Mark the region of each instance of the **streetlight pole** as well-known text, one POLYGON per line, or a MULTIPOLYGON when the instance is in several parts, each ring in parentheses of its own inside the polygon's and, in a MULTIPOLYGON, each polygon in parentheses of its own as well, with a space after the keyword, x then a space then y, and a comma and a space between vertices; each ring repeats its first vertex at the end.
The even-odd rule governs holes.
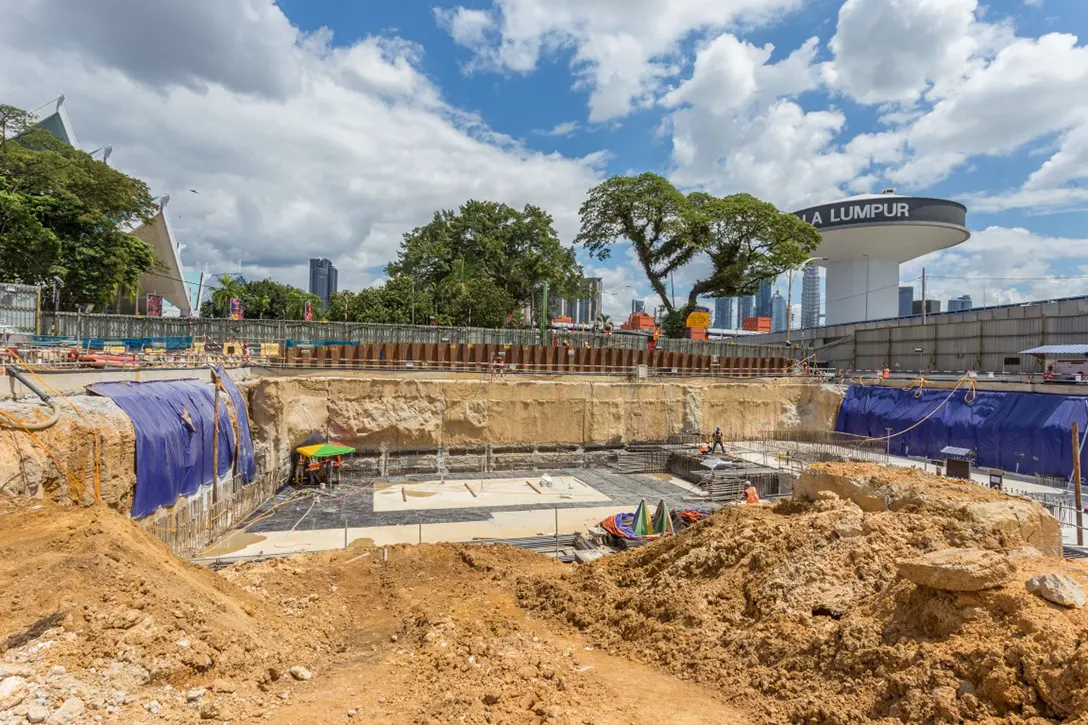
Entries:
POLYGON ((870 263, 870 258, 868 254, 862 253, 866 260, 866 278, 865 282, 866 286, 865 295, 865 306, 864 321, 869 321, 869 305, 870 263))
MULTIPOLYGON (((793 268, 791 267, 788 274, 787 312, 786 343, 790 342, 792 319, 792 276, 793 268)), ((826 261, 827 257, 810 257, 804 261, 800 267, 802 270, 814 261, 826 261)))

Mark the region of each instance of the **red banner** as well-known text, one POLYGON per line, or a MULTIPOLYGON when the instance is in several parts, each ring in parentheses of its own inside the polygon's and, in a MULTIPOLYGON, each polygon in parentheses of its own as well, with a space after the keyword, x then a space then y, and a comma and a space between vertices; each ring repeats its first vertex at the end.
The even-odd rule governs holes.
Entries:
POLYGON ((155 294, 148 294, 146 297, 146 314, 150 317, 162 317, 162 296, 155 294))
POLYGON ((242 302, 239 298, 231 298, 230 305, 230 318, 233 320, 239 320, 243 319, 244 313, 242 302))
POLYGON ((304 311, 304 321, 312 321, 313 317, 312 302, 306 300, 304 311))

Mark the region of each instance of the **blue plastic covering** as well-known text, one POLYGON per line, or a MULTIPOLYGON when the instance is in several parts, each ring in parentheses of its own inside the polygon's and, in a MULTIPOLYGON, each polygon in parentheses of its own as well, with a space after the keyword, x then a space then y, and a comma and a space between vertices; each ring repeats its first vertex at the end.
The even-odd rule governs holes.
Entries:
POLYGON ((248 414, 245 400, 242 394, 221 365, 215 368, 232 401, 238 425, 238 446, 237 471, 242 477, 244 484, 249 484, 255 476, 255 459, 248 414))
MULTIPOLYGON (((204 484, 213 483, 213 424, 214 390, 208 384, 193 380, 100 383, 88 387, 94 392, 110 398, 132 419, 136 440, 136 486, 131 512, 134 519, 148 516, 160 507, 173 505, 179 497, 192 495, 204 484)), ((234 454, 233 433, 227 406, 221 400, 219 412, 219 457, 218 474, 221 478, 230 471, 234 454)))
MULTIPOLYGON (((1073 451, 1071 428, 1073 421, 1078 422, 1082 439, 1088 425, 1088 397, 1031 393, 979 391, 974 403, 965 403, 966 389, 961 389, 931 417, 909 432, 890 438, 891 454, 936 458, 945 446, 967 448, 977 452, 976 465, 1035 475, 1069 477, 1072 471, 1073 451)), ((917 399, 911 391, 885 387, 851 386, 840 409, 836 431, 877 438, 886 437, 888 427, 893 434, 910 428, 935 410, 949 394, 949 390, 927 390, 917 399)), ((1088 445, 1082 452, 1082 467, 1088 472, 1088 445)))
POLYGON ((170 336, 127 338, 85 338, 81 340, 76 338, 41 335, 35 335, 30 337, 35 344, 46 345, 80 345, 89 350, 100 350, 107 346, 118 346, 122 345, 129 351, 152 350, 185 350, 192 347, 193 340, 192 336, 170 336))

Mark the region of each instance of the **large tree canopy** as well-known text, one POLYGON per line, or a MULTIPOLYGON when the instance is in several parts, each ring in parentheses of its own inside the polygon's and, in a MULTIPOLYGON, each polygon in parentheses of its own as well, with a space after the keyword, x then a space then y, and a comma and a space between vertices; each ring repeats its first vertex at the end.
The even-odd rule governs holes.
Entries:
POLYGON ((142 273, 152 267, 156 260, 150 247, 129 231, 152 218, 156 208, 145 184, 91 158, 88 154, 64 144, 49 133, 35 127, 30 113, 0 104, 0 280, 42 285, 55 277, 61 278, 63 306, 91 303, 104 310, 119 293, 132 294, 142 273))
POLYGON ((402 277, 415 280, 416 290, 426 290, 433 298, 439 314, 445 315, 451 324, 470 324, 493 327, 512 322, 521 306, 531 302, 545 280, 560 294, 573 294, 582 275, 573 248, 563 246, 554 228, 552 218, 538 207, 527 205, 521 210, 496 202, 469 201, 457 211, 447 210, 437 212, 430 223, 405 234, 397 260, 388 266, 387 272, 394 281, 402 277))
POLYGON ((637 177, 614 177, 591 189, 581 209, 581 229, 577 240, 598 260, 609 259, 613 245, 623 238, 630 242, 648 279, 670 316, 666 331, 675 333, 701 297, 726 297, 755 294, 760 280, 774 277, 803 263, 820 242, 820 234, 813 226, 750 195, 741 193, 720 198, 701 192, 682 195, 667 179, 647 172, 637 177), (701 260, 704 254, 709 263, 696 279, 684 304, 677 307, 667 289, 668 276, 691 262, 701 260))

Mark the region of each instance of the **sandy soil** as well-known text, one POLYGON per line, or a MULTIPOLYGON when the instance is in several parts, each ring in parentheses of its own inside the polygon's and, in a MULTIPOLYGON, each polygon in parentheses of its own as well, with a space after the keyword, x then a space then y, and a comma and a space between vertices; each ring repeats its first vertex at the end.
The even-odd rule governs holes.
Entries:
POLYGON ((729 507, 681 535, 577 568, 512 548, 435 545, 358 548, 236 566, 217 574, 174 559, 161 545, 109 509, 13 505, 0 508, 0 722, 23 724, 33 715, 71 722, 172 722, 559 723, 1008 723, 1088 723, 1088 611, 1058 607, 1027 591, 1023 582, 1035 573, 1061 573, 1088 585, 1088 569, 1026 549, 1017 529, 993 530, 991 520, 971 517, 964 506, 991 503, 999 495, 968 487, 957 494, 970 502, 951 506, 947 493, 963 485, 907 472, 903 478, 862 467, 834 469, 837 475, 876 476, 870 488, 892 485, 910 493, 892 510, 869 510, 822 490, 815 501, 729 507), (994 550, 1010 561, 1008 580, 982 592, 951 592, 919 586, 898 576, 898 562, 950 547, 994 550))

